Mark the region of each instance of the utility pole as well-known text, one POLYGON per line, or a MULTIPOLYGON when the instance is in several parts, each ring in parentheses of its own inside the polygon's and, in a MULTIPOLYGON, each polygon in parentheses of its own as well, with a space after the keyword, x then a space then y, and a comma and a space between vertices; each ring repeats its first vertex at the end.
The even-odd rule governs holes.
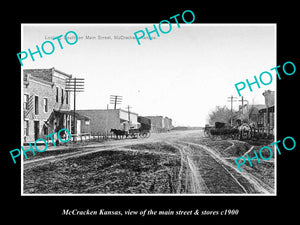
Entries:
POLYGON ((229 102, 230 100, 231 104, 231 117, 230 122, 232 127, 232 121, 233 107, 233 102, 236 101, 234 102, 238 101, 234 99, 238 98, 236 97, 230 96, 232 97, 227 97, 227 98, 231 99, 226 101, 229 102))
POLYGON ((242 114, 244 114, 244 101, 246 101, 248 105, 248 100, 244 100, 243 96, 242 95, 242 100, 238 100, 242 102, 242 114))
POLYGON ((74 128, 73 133, 76 134, 76 118, 75 120, 76 112, 76 93, 80 92, 84 92, 84 78, 70 78, 66 80, 66 91, 70 92, 74 92, 74 105, 73 120, 73 124, 74 128))
POLYGON ((122 96, 114 95, 110 95, 110 104, 114 104, 114 109, 116 109, 116 105, 119 104, 121 104, 122 100, 122 96))
POLYGON ((130 108, 133 108, 128 105, 127 107, 128 113, 128 120, 130 124, 130 108))
POLYGON ((244 99, 242 95, 242 100, 238 100, 242 102, 242 114, 244 114, 244 99))

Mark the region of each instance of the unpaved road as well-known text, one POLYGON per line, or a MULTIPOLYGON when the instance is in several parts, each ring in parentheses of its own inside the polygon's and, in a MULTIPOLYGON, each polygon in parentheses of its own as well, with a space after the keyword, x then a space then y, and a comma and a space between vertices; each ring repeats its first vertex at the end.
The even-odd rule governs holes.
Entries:
MULTIPOLYGON (((166 173, 169 178, 169 184, 170 188, 169 193, 178 194, 188 193, 189 194, 263 194, 270 194, 274 193, 274 187, 260 178, 264 175, 262 175, 252 172, 253 168, 239 172, 233 160, 236 156, 224 155, 222 154, 230 151, 243 143, 239 141, 229 140, 220 142, 220 148, 224 145, 229 146, 223 149, 219 149, 218 143, 203 137, 202 131, 197 130, 193 131, 180 131, 156 134, 152 134, 150 138, 140 139, 115 140, 102 143, 91 144, 80 148, 80 150, 68 151, 51 155, 51 153, 57 150, 49 150, 45 156, 37 158, 31 157, 30 160, 24 160, 24 185, 26 188, 26 173, 41 168, 50 164, 53 165, 62 161, 73 159, 79 159, 92 154, 104 152, 118 152, 134 154, 154 155, 169 158, 176 159, 180 162, 177 168, 172 168, 176 173, 176 179, 171 178, 172 174, 171 170, 167 169, 161 169, 152 174, 161 174, 166 173), (153 146, 162 144, 175 150, 174 152, 163 149, 154 150, 148 149, 135 149, 134 146, 153 146)), ((252 151, 253 147, 252 145, 247 151, 248 152, 252 151)), ((152 185, 158 182, 154 180, 152 185)), ((50 172, 46 170, 44 168, 44 172, 50 172)))

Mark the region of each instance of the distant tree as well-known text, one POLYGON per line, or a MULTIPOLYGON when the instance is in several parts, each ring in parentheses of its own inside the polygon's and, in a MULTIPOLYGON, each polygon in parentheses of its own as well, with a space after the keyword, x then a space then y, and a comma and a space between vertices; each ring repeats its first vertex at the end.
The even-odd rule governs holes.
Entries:
POLYGON ((208 120, 211 125, 215 124, 215 122, 219 122, 230 123, 231 115, 231 110, 229 109, 225 106, 221 107, 222 106, 216 106, 215 110, 210 113, 209 116, 209 120, 208 120))

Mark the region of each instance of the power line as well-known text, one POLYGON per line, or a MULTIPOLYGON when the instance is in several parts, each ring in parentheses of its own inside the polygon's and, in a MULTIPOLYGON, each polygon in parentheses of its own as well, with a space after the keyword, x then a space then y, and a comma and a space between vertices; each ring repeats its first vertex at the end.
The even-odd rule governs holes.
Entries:
POLYGON ((114 95, 110 95, 110 104, 114 104, 114 109, 116 109, 116 105, 119 104, 121 104, 122 100, 122 96, 114 95))
POLYGON ((70 92, 74 92, 74 111, 73 118, 74 134, 76 134, 76 121, 75 117, 76 113, 76 93, 79 92, 84 92, 84 78, 70 78, 66 79, 66 91, 70 92))
POLYGON ((232 127, 232 115, 233 111, 232 113, 233 106, 233 102, 234 102, 238 101, 234 99, 238 98, 236 97, 230 96, 232 97, 227 97, 227 98, 231 99, 226 101, 229 102, 230 100, 231 104, 231 114, 230 121, 232 127))
POLYGON ((129 104, 127 107, 128 115, 128 120, 130 124, 130 108, 132 108, 129 104))
POLYGON ((244 101, 248 102, 246 103, 249 104, 248 101, 249 100, 244 100, 243 96, 242 95, 242 100, 238 100, 242 102, 242 115, 244 112, 244 101))

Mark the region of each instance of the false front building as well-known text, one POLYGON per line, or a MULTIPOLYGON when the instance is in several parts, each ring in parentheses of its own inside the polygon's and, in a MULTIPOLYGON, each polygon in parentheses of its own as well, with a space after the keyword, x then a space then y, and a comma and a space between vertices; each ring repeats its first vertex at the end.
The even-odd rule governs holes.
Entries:
POLYGON ((90 119, 90 123, 91 135, 102 135, 106 133, 110 132, 111 129, 128 130, 130 129, 128 128, 138 128, 139 126, 138 118, 138 114, 120 109, 96 109, 94 110, 75 110, 81 115, 87 117, 90 119))
POLYGON ((172 119, 167 117, 159 116, 147 116, 145 117, 151 120, 151 131, 154 132, 161 132, 170 131, 173 127, 172 123, 172 119))

